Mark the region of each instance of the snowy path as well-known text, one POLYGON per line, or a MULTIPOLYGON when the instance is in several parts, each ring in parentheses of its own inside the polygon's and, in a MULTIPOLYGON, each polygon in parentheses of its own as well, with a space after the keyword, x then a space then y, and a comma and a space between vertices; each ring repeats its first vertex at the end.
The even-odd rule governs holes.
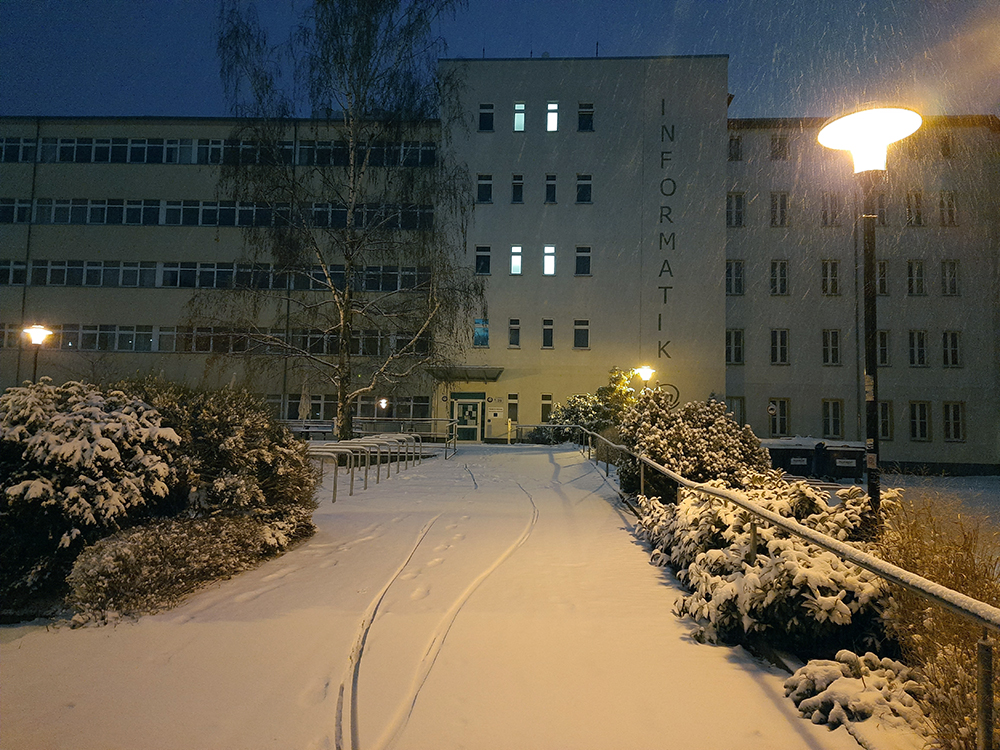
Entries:
POLYGON ((799 718, 782 691, 783 674, 763 667, 738 649, 700 645, 690 640, 691 626, 670 614, 677 588, 632 536, 630 518, 617 510, 601 474, 576 452, 560 447, 465 447, 453 460, 434 459, 332 505, 325 487, 315 538, 280 559, 200 593, 173 611, 112 627, 48 632, 4 629, 1 746, 6 749, 143 750, 381 748, 611 749, 616 748, 801 748, 857 750, 844 728, 831 732, 799 718))

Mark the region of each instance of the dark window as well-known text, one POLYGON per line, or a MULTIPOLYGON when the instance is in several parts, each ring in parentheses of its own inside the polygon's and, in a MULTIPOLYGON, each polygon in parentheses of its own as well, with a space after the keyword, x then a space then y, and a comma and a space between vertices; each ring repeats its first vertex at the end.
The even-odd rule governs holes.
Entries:
POLYGON ((475 264, 476 262, 475 272, 479 275, 489 275, 491 267, 491 248, 488 246, 477 246, 476 251, 475 264))

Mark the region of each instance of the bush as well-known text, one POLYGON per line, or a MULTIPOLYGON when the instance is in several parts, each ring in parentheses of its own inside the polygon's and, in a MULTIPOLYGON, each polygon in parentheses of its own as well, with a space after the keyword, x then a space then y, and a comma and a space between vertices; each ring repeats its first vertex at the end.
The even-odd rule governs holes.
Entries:
MULTIPOLYGON (((639 497, 638 534, 653 545, 652 562, 670 566, 690 592, 677 602, 677 612, 707 624, 706 637, 729 643, 747 643, 760 639, 801 654, 835 653, 837 649, 871 645, 883 637, 879 617, 885 590, 878 577, 839 559, 835 555, 769 526, 757 525, 758 553, 752 557, 749 513, 697 491, 681 489, 677 504, 665 504, 655 498, 639 497)), ((771 471, 742 478, 750 501, 842 541, 856 542, 863 533, 867 498, 857 487, 839 491, 840 504, 828 507, 825 494, 804 483, 787 485, 771 471)), ((892 495, 886 492, 885 503, 892 503, 892 495)))
POLYGON ((86 548, 77 558, 68 579, 71 589, 67 600, 79 613, 75 621, 105 621, 114 615, 131 616, 152 613, 175 605, 185 596, 207 583, 250 569, 287 548, 290 543, 310 533, 308 528, 286 524, 283 529, 261 524, 250 518, 218 516, 213 518, 161 520, 108 537, 86 548))
MULTIPOLYGON (((635 392, 628 384, 631 376, 629 372, 613 368, 609 372, 609 385, 599 387, 595 394, 579 394, 568 397, 564 403, 559 403, 552 409, 548 422, 552 424, 564 424, 577 425, 596 433, 600 433, 608 429, 619 425, 625 412, 635 401, 635 392)), ((579 431, 567 429, 553 429, 550 441, 555 442, 580 439, 579 431)), ((543 439, 539 439, 534 442, 548 442, 543 439)))
MULTIPOLYGON (((624 416, 620 434, 626 446, 694 482, 721 481, 727 487, 740 488, 745 475, 770 469, 769 454, 749 427, 737 425, 721 401, 689 402, 675 409, 672 393, 658 389, 644 389, 624 416)), ((647 494, 657 494, 667 502, 674 501, 676 490, 672 482, 646 471, 647 494)), ((639 490, 638 465, 634 460, 628 460, 619 467, 622 490, 635 491, 639 490)))
POLYGON ((155 512, 157 504, 166 497, 175 478, 169 466, 180 438, 174 431, 161 425, 160 415, 146 403, 117 389, 103 393, 96 386, 74 382, 55 387, 49 378, 42 378, 38 383, 9 389, 0 397, 0 509, 0 590, 6 610, 18 609, 36 594, 58 588, 76 555, 84 545, 133 524, 155 512))
MULTIPOLYGON (((924 577, 994 606, 1000 606, 1000 544, 988 521, 965 513, 957 499, 937 492, 908 490, 908 501, 895 504, 886 509, 884 526, 878 545, 879 555, 888 561, 924 577)), ((891 597, 885 616, 888 631, 899 643, 904 659, 924 672, 927 691, 925 706, 933 727, 936 746, 953 750, 971 750, 976 747, 976 643, 980 635, 980 627, 900 587, 890 587, 891 597)), ((1000 701, 994 707, 994 736, 1000 736, 1000 701)), ((1000 700, 1000 671, 994 671, 994 698, 1000 700)))

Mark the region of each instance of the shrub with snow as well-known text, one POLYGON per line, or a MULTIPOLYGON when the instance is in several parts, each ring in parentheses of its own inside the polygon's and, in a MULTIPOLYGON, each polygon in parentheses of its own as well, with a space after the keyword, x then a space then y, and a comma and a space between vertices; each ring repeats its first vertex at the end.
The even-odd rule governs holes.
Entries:
POLYGON ((15 606, 31 594, 64 576, 70 562, 84 545, 134 523, 167 495, 174 477, 169 464, 180 440, 174 431, 161 425, 160 415, 146 403, 117 389, 104 393, 94 386, 73 381, 57 387, 47 377, 37 383, 9 389, 0 396, 0 522, 0 568, 0 588, 7 608, 15 606))
MULTIPOLYGON (((751 553, 751 521, 747 512, 697 491, 682 489, 675 505, 640 495, 638 533, 653 545, 652 562, 671 567, 690 592, 677 601, 677 612, 705 623, 707 636, 731 643, 746 642, 760 638, 800 653, 819 653, 857 644, 868 645, 882 636, 879 614, 884 604, 885 588, 877 577, 817 547, 768 525, 758 524, 756 556, 751 553)), ((756 504, 843 541, 854 542, 862 535, 867 498, 857 487, 839 491, 840 504, 829 507, 824 494, 804 483, 787 485, 772 471, 741 477, 746 495, 756 504)))
MULTIPOLYGON (((673 394, 657 389, 644 389, 638 396, 636 402, 624 415, 621 431, 623 442, 631 451, 643 454, 692 481, 701 482, 719 480, 729 487, 741 487, 743 475, 768 470, 770 466, 769 454, 749 427, 738 425, 721 401, 689 402, 678 408, 674 406, 673 394)), ((625 461, 619 470, 623 489, 634 491, 638 489, 638 468, 634 461, 625 461)), ((647 472, 647 478, 654 483, 650 491, 669 501, 673 498, 671 485, 647 472)))
POLYGON ((840 650, 834 660, 813 660, 795 672, 784 684, 786 696, 790 697, 802 715, 816 724, 826 724, 832 727, 876 717, 882 725, 896 726, 906 725, 922 735, 928 732, 928 724, 919 703, 925 693, 925 687, 917 672, 897 661, 879 657, 870 652, 860 656, 848 650, 840 650))

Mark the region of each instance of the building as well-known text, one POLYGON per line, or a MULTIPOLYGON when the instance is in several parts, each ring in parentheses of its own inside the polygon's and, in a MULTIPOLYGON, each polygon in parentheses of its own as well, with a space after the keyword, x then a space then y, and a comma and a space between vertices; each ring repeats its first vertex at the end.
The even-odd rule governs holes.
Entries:
MULTIPOLYGON (((508 419, 525 425, 544 421, 553 403, 604 384, 610 368, 654 367, 656 380, 686 401, 724 395, 736 415, 763 437, 801 434, 835 440, 863 440, 860 263, 856 197, 848 156, 819 146, 817 119, 729 120, 725 56, 443 61, 464 79, 457 122, 443 139, 437 123, 427 123, 416 159, 447 158, 467 166, 475 203, 467 233, 466 261, 486 283, 486 310, 470 322, 470 342, 461 361, 391 395, 393 417, 461 417, 463 439, 496 439, 506 434, 508 419)), ((220 200, 217 175, 235 122, 230 120, 1 118, 0 180, 0 386, 31 377, 31 352, 20 333, 25 324, 46 323, 59 334, 40 352, 39 372, 59 378, 97 378, 152 372, 202 385, 239 382, 269 397, 284 416, 297 417, 304 398, 311 416, 332 418, 333 399, 282 357, 267 368, 236 348, 233 330, 192 323, 188 302, 196 291, 229 288, 237 275, 273 273, 245 263, 241 225, 270 219, 220 200)), ((879 204, 878 236, 883 461, 980 472, 1000 468, 1000 118, 970 116, 928 118, 922 130, 890 152, 888 180, 879 204)), ((292 134, 286 157, 298 163, 315 157, 318 141, 292 134)), ((375 416, 375 395, 359 402, 358 415, 375 416)))

